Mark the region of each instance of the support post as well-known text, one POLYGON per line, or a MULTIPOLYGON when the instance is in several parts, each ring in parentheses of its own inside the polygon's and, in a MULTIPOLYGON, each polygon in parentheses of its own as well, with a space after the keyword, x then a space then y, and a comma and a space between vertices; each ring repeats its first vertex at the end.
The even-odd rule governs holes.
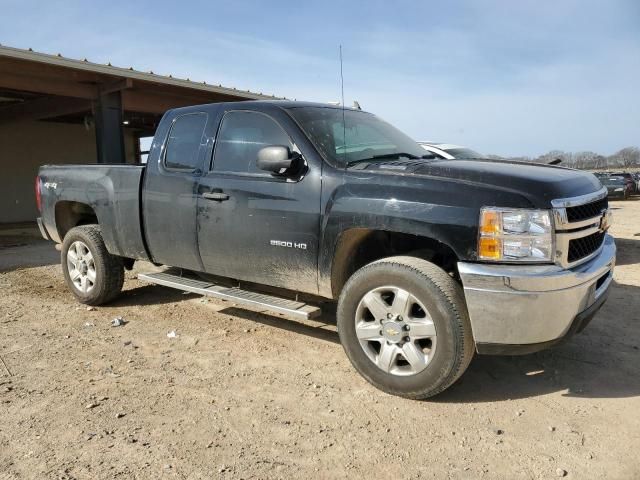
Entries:
POLYGON ((113 92, 99 95, 93 106, 94 113, 97 157, 98 163, 126 163, 124 144, 124 137, 122 127, 122 123, 123 119, 121 93, 119 90, 113 92))

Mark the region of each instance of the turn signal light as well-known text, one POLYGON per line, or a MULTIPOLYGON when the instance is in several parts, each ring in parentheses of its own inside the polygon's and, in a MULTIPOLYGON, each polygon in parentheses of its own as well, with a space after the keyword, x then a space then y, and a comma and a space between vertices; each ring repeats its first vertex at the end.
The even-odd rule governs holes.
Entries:
POLYGON ((500 239, 492 237, 479 237, 479 257, 486 259, 500 259, 502 255, 502 242, 500 239))

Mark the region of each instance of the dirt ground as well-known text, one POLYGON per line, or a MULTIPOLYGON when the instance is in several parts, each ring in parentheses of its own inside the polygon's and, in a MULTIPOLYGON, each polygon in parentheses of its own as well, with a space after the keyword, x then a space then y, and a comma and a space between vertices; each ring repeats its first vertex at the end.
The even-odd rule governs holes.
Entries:
POLYGON ((410 401, 390 396, 371 387, 354 371, 341 349, 331 314, 316 322, 299 323, 281 316, 240 309, 227 302, 211 300, 136 281, 134 272, 128 272, 124 292, 116 303, 90 311, 75 302, 65 286, 54 246, 17 231, 2 232, 0 252, 0 437, 0 478, 421 478, 597 478, 628 479, 640 477, 640 203, 640 199, 613 203, 619 258, 612 294, 600 313, 584 332, 557 349, 521 357, 476 357, 462 379, 444 394, 427 401, 410 401), (119 315, 129 323, 115 329, 110 322, 119 315), (177 338, 166 337, 173 330, 177 338))

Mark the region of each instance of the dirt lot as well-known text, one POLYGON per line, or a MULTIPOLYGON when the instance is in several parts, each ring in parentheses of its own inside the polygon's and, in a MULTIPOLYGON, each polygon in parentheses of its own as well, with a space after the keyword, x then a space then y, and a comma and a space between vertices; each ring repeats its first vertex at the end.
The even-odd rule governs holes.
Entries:
POLYGON ((611 298, 587 330, 557 349, 523 357, 476 357, 468 371, 455 386, 437 398, 422 402, 400 399, 377 391, 356 374, 339 345, 331 314, 317 322, 300 323, 278 316, 238 309, 232 305, 138 282, 129 271, 124 292, 116 303, 90 311, 76 303, 65 287, 54 246, 14 232, 4 232, 0 254, 0 352, 0 460, 0 478, 360 478, 555 478, 566 473, 566 478, 639 478, 640 462, 640 200, 613 203, 619 259, 611 298), (116 315, 129 321, 123 328, 109 326, 116 315), (178 338, 166 337, 174 329, 178 338))

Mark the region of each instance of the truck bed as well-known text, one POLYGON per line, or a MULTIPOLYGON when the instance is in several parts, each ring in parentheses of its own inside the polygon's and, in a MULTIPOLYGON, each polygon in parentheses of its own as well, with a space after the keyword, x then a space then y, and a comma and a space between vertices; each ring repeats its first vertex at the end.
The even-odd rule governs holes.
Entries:
POLYGON ((64 216, 86 206, 92 208, 99 222, 107 249, 112 254, 130 258, 148 258, 143 237, 140 204, 141 183, 146 167, 138 165, 93 164, 91 165, 46 165, 41 167, 39 173, 42 196, 42 222, 51 239, 61 244, 66 229, 64 216))

